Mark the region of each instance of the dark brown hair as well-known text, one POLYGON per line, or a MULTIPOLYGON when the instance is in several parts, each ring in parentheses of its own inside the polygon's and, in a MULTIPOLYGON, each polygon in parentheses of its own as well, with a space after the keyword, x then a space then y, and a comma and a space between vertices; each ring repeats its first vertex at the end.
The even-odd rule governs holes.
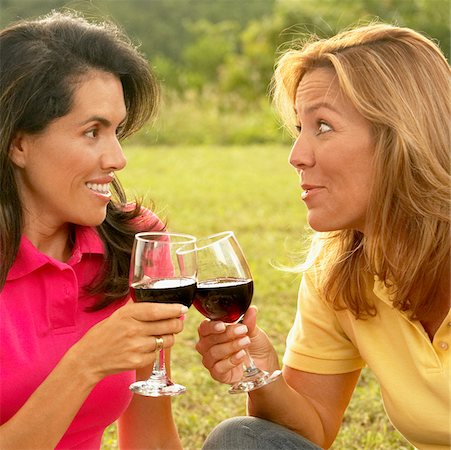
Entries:
MULTIPOLYGON (((123 139, 140 129, 145 122, 156 114, 159 102, 159 89, 148 63, 126 36, 112 23, 92 23, 75 13, 53 12, 47 16, 34 20, 23 20, 0 31, 0 291, 4 285, 8 271, 14 262, 20 245, 23 223, 23 212, 9 151, 12 140, 18 132, 40 133, 54 120, 67 114, 72 107, 74 86, 81 77, 93 69, 102 70, 118 77, 122 84, 127 115, 119 137, 123 139)), ((113 182, 113 200, 108 204, 106 219, 97 229, 106 249, 106 255, 102 275, 89 290, 94 293, 101 293, 100 308, 127 294, 129 262, 135 228, 133 219, 141 213, 140 201, 133 210, 124 210, 127 196, 116 178, 113 182)))

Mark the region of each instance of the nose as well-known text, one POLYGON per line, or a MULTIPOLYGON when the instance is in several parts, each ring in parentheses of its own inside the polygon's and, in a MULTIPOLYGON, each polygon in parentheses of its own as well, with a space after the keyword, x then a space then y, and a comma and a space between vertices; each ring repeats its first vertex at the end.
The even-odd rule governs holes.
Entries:
POLYGON ((113 139, 109 140, 107 144, 104 152, 102 158, 102 169, 109 171, 117 171, 123 169, 126 165, 127 162, 120 143, 118 139, 115 136, 113 139))
POLYGON ((312 167, 315 163, 315 158, 312 146, 309 144, 308 139, 305 138, 301 132, 295 141, 292 147, 289 157, 289 162, 296 170, 300 170, 306 167, 312 167))

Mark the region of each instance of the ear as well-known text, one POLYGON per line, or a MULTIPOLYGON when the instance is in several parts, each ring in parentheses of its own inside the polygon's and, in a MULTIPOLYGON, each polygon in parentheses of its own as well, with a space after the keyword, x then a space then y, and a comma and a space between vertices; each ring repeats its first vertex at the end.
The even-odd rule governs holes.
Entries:
POLYGON ((26 164, 26 147, 27 147, 25 135, 20 132, 15 135, 16 136, 12 139, 9 151, 9 156, 12 162, 17 166, 21 168, 24 168, 26 164))

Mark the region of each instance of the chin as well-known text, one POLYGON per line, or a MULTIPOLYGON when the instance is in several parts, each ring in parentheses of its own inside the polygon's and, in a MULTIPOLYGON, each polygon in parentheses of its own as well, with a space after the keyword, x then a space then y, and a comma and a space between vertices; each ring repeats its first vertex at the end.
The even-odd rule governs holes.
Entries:
POLYGON ((76 224, 89 227, 95 227, 100 225, 105 221, 106 217, 106 210, 101 214, 90 214, 87 218, 86 216, 79 220, 76 224))
POLYGON ((314 231, 319 232, 329 232, 334 231, 341 230, 345 227, 335 226, 334 225, 332 221, 315 220, 314 218, 307 218, 308 223, 311 229, 312 228, 314 231))
POLYGON ((363 233, 363 231, 358 227, 342 225, 341 226, 337 224, 335 227, 333 224, 328 223, 327 225, 325 224, 317 223, 308 221, 310 228, 317 232, 331 232, 335 231, 354 230, 363 233))
POLYGON ((310 226, 314 231, 319 232, 327 232, 336 231, 340 229, 341 228, 324 227, 318 226, 314 226, 310 225, 310 226))

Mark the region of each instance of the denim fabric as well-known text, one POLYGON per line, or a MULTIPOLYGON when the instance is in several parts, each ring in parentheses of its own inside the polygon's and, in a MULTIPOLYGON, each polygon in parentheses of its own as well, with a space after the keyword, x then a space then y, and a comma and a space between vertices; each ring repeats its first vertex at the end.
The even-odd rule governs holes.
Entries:
POLYGON ((203 450, 321 450, 319 447, 292 431, 277 424, 262 419, 246 416, 248 417, 237 417, 226 420, 215 427, 204 443, 203 450))

